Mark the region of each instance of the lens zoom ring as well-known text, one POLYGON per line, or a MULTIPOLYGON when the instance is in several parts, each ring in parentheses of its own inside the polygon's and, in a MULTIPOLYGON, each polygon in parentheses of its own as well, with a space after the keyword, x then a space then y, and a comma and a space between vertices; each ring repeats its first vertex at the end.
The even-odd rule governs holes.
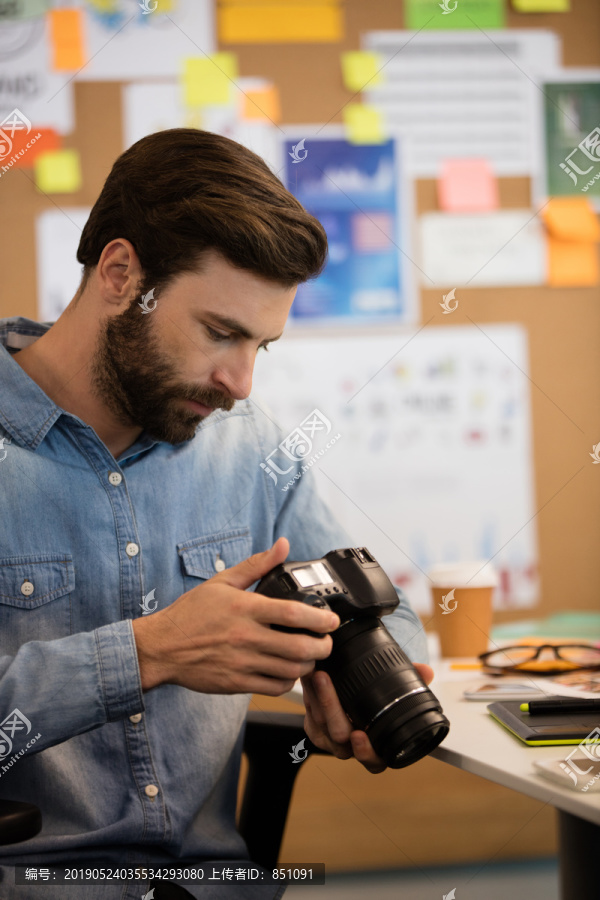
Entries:
POLYGON ((379 649, 358 663, 353 663, 351 670, 346 672, 337 687, 342 705, 363 689, 368 684, 400 666, 404 666, 405 662, 397 646, 391 645, 379 649))

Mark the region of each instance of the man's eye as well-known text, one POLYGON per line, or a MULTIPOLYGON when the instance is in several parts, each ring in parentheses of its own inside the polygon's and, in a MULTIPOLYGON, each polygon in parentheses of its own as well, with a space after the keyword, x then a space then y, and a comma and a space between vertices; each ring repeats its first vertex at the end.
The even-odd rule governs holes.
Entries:
POLYGON ((266 344, 262 345, 258 348, 264 351, 267 352, 269 351, 269 346, 266 344))
POLYGON ((207 325, 206 326, 207 331, 211 340, 216 341, 223 341, 229 339, 231 335, 227 333, 220 332, 207 325))

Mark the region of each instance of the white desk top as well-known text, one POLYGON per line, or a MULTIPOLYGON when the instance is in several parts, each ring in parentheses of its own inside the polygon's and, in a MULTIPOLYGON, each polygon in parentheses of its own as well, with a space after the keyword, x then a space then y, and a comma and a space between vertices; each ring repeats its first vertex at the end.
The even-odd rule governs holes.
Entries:
POLYGON ((600 825, 600 792, 584 793, 560 786, 535 773, 532 760, 561 760, 577 746, 528 747, 493 719, 488 712, 486 701, 466 701, 462 696, 465 685, 464 681, 444 682, 436 678, 430 687, 438 697, 450 722, 450 732, 444 741, 431 755, 435 758, 510 788, 553 806, 600 825))

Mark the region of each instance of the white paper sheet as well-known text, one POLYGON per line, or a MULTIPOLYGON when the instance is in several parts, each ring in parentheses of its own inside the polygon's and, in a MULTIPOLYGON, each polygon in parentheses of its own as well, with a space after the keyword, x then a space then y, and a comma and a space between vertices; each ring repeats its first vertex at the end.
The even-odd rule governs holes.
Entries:
POLYGON ((5 21, 0 24, 0 122, 17 107, 36 128, 53 128, 60 134, 70 133, 74 127, 74 113, 73 86, 68 73, 50 71, 50 47, 46 17, 38 16, 16 21, 5 21))
MULTIPOLYGON (((107 11, 107 5, 100 0, 89 0, 83 5, 86 12, 85 23, 86 47, 89 61, 77 75, 77 80, 135 80, 178 76, 182 58, 214 53, 216 49, 213 3, 209 0, 172 0, 170 11, 162 13, 158 10, 145 15, 138 0, 115 0, 116 11, 107 11)), ((52 0, 55 6, 64 6, 64 0, 52 0)), ((148 7, 153 8, 155 0, 150 0, 148 7)))
MULTIPOLYGON (((286 337, 257 359, 253 396, 260 410, 266 401, 285 436, 296 430, 316 408, 331 422, 331 429, 304 445, 306 458, 297 453, 317 479, 318 487, 356 544, 366 546, 421 613, 431 611, 430 583, 424 574, 433 563, 492 558, 501 575, 496 597, 498 608, 525 607, 534 604, 538 591, 536 532, 530 426, 527 344, 525 329, 515 325, 484 325, 481 330, 473 326, 431 327, 349 337, 339 329, 330 337, 286 337)), ((269 459, 284 471, 290 464, 282 449, 269 459)), ((288 479, 269 466, 277 477, 276 489, 284 489, 288 479)))
POLYGON ((187 111, 182 102, 182 89, 179 83, 172 81, 137 83, 123 87, 123 129, 125 150, 144 136, 164 129, 180 127, 196 127, 226 136, 242 144, 261 156, 274 171, 280 166, 279 138, 281 131, 269 121, 246 121, 241 118, 241 110, 245 91, 256 89, 267 84, 263 79, 249 78, 239 78, 236 82, 239 88, 235 103, 231 108, 217 107, 207 107, 200 112, 187 111))
POLYGON ((491 213, 469 214, 428 213, 423 215, 419 222, 422 280, 423 286, 493 286, 536 285, 545 283, 547 271, 547 255, 545 231, 534 210, 503 210, 491 213))
POLYGON ((73 297, 81 280, 82 268, 75 258, 83 227, 89 216, 90 208, 72 207, 61 210, 49 209, 36 218, 36 249, 38 296, 38 321, 54 321, 59 317, 73 297))
POLYGON ((534 114, 542 96, 535 82, 537 76, 561 64, 559 37, 550 31, 510 29, 481 32, 388 31, 367 33, 362 40, 363 49, 381 53, 383 83, 363 92, 363 100, 381 110, 389 133, 400 133, 410 139, 407 160, 408 172, 417 177, 437 176, 441 160, 452 158, 487 158, 498 175, 524 175, 533 173, 538 166, 534 143, 534 114))

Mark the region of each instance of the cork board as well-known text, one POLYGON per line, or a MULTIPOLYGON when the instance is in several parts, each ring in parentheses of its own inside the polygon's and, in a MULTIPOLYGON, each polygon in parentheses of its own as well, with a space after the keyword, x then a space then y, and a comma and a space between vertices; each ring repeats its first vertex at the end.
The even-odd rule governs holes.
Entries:
MULTIPOLYGON (((588 455, 600 438, 600 291, 596 288, 560 289, 533 287, 466 289, 451 324, 441 313, 439 291, 421 291, 421 321, 450 328, 473 321, 479 323, 522 323, 529 334, 536 505, 542 588, 541 604, 534 614, 541 615, 564 608, 599 609, 596 586, 600 579, 600 473, 588 455)), ((120 84, 108 83, 75 83, 76 130, 64 140, 64 146, 78 148, 82 159, 83 187, 77 194, 44 196, 36 191, 31 169, 18 169, 0 180, 0 207, 2 214, 0 317, 20 315, 37 319, 34 222, 38 214, 55 206, 92 205, 115 158, 123 151, 120 84)), ((402 3, 385 0, 345 0, 346 35, 340 44, 267 45, 222 45, 218 48, 238 53, 241 75, 259 75, 274 80, 280 88, 284 123, 341 122, 341 108, 352 98, 342 85, 339 63, 340 51, 359 48, 362 31, 403 28, 402 3)), ((572 10, 567 14, 522 15, 508 11, 508 27, 551 28, 561 35, 563 46, 563 61, 566 66, 600 66, 600 7, 595 0, 571 0, 572 10)), ((502 208, 529 206, 529 179, 505 178, 500 183, 502 208)), ((437 209, 434 181, 421 180, 416 185, 417 213, 437 209)))

